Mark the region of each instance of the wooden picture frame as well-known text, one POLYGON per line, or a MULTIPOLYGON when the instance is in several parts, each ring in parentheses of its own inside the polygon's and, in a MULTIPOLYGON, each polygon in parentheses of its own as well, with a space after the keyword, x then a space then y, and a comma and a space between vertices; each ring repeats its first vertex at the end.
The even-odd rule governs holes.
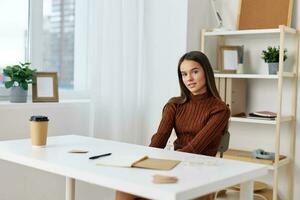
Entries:
POLYGON ((32 101, 35 102, 58 102, 59 98, 58 93, 58 85, 57 72, 36 72, 34 76, 33 75, 32 92, 32 101))
POLYGON ((281 24, 290 27, 291 23, 293 6, 293 0, 240 0, 239 4, 239 9, 237 25, 237 30, 258 29, 263 29, 278 28, 281 24))
POLYGON ((241 48, 240 46, 220 46, 219 51, 220 62, 219 65, 219 69, 221 73, 236 73, 239 63, 239 52, 241 48))

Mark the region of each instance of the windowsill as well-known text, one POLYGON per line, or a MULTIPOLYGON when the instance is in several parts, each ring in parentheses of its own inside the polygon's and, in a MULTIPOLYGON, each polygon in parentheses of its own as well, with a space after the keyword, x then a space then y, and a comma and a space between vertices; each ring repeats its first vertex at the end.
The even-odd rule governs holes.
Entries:
POLYGON ((67 100, 61 100, 58 102, 31 102, 31 100, 26 102, 27 103, 12 103, 8 101, 0 101, 0 108, 10 106, 15 108, 18 107, 35 106, 56 106, 76 104, 88 104, 92 101, 89 99, 72 99, 74 100, 69 99, 67 100))
MULTIPOLYGON (((87 100, 89 100, 90 96, 90 91, 88 90, 81 90, 77 91, 73 90, 67 90, 59 89, 59 102, 65 103, 68 102, 76 101, 78 100, 79 102, 87 100)), ((9 102, 10 89, 6 89, 6 88, 0 86, 0 105, 3 104, 15 104, 9 102)), ((32 92, 31 87, 29 87, 27 99, 27 103, 23 103, 25 104, 32 103, 32 92)), ((21 103, 16 103, 19 104, 21 103)), ((54 103, 49 103, 52 104, 54 103)))

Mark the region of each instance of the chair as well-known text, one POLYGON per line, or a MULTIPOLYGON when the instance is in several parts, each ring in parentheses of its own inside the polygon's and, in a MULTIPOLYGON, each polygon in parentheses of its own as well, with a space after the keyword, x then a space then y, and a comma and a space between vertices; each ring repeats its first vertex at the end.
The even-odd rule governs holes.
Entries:
MULTIPOLYGON (((229 147, 230 135, 229 131, 228 130, 228 125, 227 125, 223 132, 221 136, 220 145, 219 143, 218 151, 221 159, 222 157, 223 159, 223 153, 227 151, 229 147)), ((215 192, 214 199, 217 199, 218 194, 222 193, 226 193, 226 189, 224 190, 223 190, 215 192)))
POLYGON ((224 130, 221 137, 220 143, 218 148, 218 152, 220 152, 220 158, 223 158, 223 153, 228 150, 229 146, 230 136, 230 134, 228 130, 228 125, 224 130))

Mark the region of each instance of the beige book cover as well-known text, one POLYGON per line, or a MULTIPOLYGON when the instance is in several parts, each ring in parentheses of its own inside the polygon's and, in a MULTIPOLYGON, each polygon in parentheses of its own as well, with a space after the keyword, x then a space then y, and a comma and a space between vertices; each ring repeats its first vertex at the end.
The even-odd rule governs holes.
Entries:
POLYGON ((144 159, 134 164, 133 167, 144 168, 150 169, 165 170, 169 170, 173 169, 176 165, 180 163, 180 161, 176 160, 163 159, 153 158, 146 158, 148 159, 144 159))
POLYGON ((96 164, 102 166, 125 167, 133 167, 149 169, 165 170, 169 170, 173 168, 178 164, 181 162, 177 160, 162 159, 154 158, 150 158, 146 155, 112 155, 110 156, 104 157, 99 159, 96 164))

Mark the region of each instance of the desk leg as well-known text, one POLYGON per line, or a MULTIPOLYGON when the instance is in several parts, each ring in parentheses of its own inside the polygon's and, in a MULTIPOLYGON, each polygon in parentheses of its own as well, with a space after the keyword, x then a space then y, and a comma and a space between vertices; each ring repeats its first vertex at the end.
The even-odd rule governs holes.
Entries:
POLYGON ((253 181, 246 181, 248 182, 241 183, 240 186, 241 190, 240 188, 240 200, 251 200, 249 199, 253 200, 253 181))
POLYGON ((66 177, 66 185, 65 200, 75 200, 75 179, 68 177, 66 177))

